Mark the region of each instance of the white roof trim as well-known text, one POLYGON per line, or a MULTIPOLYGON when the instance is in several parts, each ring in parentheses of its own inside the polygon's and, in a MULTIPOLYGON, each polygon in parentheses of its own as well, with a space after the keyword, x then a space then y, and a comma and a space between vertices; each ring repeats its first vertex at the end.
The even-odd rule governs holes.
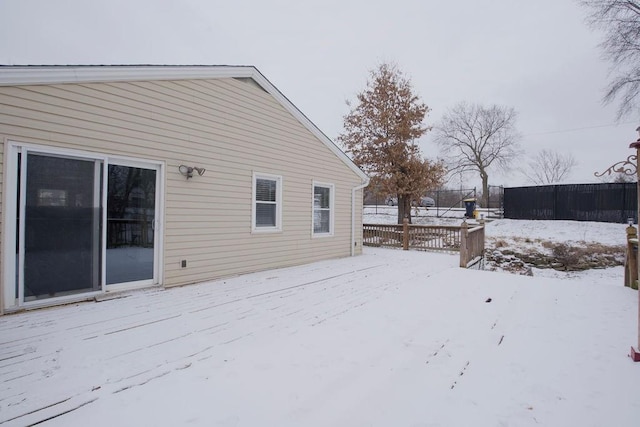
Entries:
POLYGON ((0 66, 0 86, 9 86, 78 83, 130 81, 171 80, 234 78, 251 78, 278 101, 283 107, 297 119, 315 136, 322 142, 367 184, 369 180, 368 176, 354 164, 352 160, 339 148, 292 103, 253 66, 141 66, 0 66))
POLYGON ((257 70, 251 66, 8 66, 0 68, 0 86, 52 84, 100 82, 162 80, 208 79, 240 77, 251 77, 257 70))

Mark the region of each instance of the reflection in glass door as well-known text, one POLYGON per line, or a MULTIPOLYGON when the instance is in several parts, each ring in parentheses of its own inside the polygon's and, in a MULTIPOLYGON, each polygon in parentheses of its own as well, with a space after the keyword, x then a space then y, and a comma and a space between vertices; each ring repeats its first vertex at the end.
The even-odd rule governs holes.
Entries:
MULTIPOLYGON (((100 210, 102 162, 97 160, 66 158, 29 152, 26 157, 26 167, 19 168, 20 177, 19 182, 24 182, 20 198, 24 202, 18 214, 18 222, 22 230, 22 239, 17 240, 18 251, 22 252, 24 301, 63 296, 77 293, 100 290, 101 253, 100 234, 101 214, 100 210)), ((21 155, 18 161, 24 161, 21 155)))
POLYGON ((155 241, 156 189, 157 170, 148 168, 109 164, 108 169, 106 263, 106 285, 139 281, 150 281, 154 279, 155 241))
POLYGON ((15 242, 15 248, 5 244, 3 278, 5 308, 23 305, 39 305, 41 300, 57 299, 70 300, 84 294, 159 283, 158 249, 161 239, 155 228, 161 165, 135 161, 121 160, 112 164, 108 158, 80 153, 76 156, 67 151, 65 154, 10 144, 7 156, 7 196, 16 202, 7 204, 5 234, 7 241, 15 242))

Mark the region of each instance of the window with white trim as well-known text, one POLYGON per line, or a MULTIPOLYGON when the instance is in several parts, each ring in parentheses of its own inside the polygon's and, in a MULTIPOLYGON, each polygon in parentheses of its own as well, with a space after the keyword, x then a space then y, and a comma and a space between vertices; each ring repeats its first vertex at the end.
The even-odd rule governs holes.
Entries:
POLYGON ((254 173, 253 178, 253 196, 252 219, 252 230, 257 232, 264 231, 281 231, 282 187, 282 177, 280 176, 254 173))
POLYGON ((313 186, 313 236, 325 236, 333 234, 333 208, 334 188, 333 184, 314 183, 313 186))

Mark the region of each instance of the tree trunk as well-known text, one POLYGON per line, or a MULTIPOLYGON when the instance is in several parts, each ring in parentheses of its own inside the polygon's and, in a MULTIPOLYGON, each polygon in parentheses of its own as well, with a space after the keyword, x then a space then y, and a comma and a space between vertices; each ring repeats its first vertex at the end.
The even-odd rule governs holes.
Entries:
POLYGON ((408 219, 409 224, 411 224, 411 200, 409 196, 402 195, 398 195, 398 224, 402 224, 405 217, 408 219))
POLYGON ((481 173, 482 185, 482 202, 481 207, 484 208, 488 208, 489 206, 489 200, 488 179, 488 174, 484 173, 481 173))

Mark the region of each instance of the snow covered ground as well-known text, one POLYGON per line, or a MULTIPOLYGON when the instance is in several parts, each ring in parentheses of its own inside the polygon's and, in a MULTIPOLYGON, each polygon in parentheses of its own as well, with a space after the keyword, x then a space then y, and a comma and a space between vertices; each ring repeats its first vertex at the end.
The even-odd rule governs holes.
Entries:
MULTIPOLYGON (((618 224, 594 222, 572 221, 536 221, 502 219, 498 220, 487 220, 486 237, 495 239, 500 238, 512 241, 519 241, 541 239, 559 242, 595 242, 610 245, 625 244, 625 235, 626 224, 618 224)), ((445 214, 443 210, 439 211, 445 217, 437 217, 435 208, 420 208, 412 211, 414 224, 437 225, 459 225, 463 220, 463 210, 450 211, 445 214)), ((364 222, 378 224, 397 223, 397 207, 381 206, 364 206, 364 222)))
MULTIPOLYGON (((572 221, 534 221, 502 219, 498 220, 490 219, 486 223, 486 245, 488 249, 497 248, 522 253, 534 251, 542 253, 550 253, 549 246, 542 243, 565 243, 570 245, 587 247, 597 245, 604 245, 608 247, 619 247, 622 253, 626 244, 626 224, 572 221)), ((607 277, 616 278, 617 282, 623 282, 624 270, 623 266, 618 266, 601 270, 579 271, 558 271, 551 269, 532 268, 534 276, 587 281, 598 283, 607 277)), ((438 217, 435 208, 413 210, 413 223, 428 225, 460 225, 463 220, 463 210, 448 211, 444 217, 438 217)), ((381 206, 364 206, 364 222, 376 224, 397 224, 397 207, 381 206)), ((441 216, 444 210, 440 210, 441 216)))
MULTIPOLYGON (((640 365, 626 356, 637 338, 638 293, 622 286, 622 279, 608 269, 589 272, 579 280, 519 276, 457 268, 457 255, 374 248, 366 248, 363 256, 321 262, 167 290, 151 289, 123 294, 122 298, 9 315, 0 318, 0 426, 87 426, 141 425, 248 426, 614 426, 637 425, 640 414, 640 365)), ((529 225, 500 220, 486 230, 536 233, 559 238, 568 224, 529 225)), ((595 239, 620 230, 588 225, 595 239)))

